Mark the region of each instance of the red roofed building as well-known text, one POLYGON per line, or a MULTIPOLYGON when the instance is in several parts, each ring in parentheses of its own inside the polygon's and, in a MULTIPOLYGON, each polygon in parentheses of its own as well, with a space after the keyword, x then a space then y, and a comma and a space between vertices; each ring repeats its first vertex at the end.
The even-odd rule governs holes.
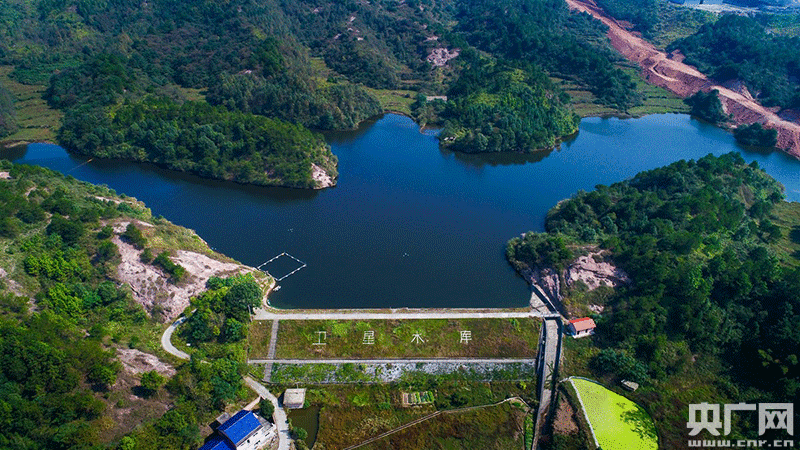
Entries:
POLYGON ((568 333, 574 337, 574 338, 578 338, 594 334, 595 329, 596 325, 593 319, 587 317, 569 321, 567 328, 568 333))

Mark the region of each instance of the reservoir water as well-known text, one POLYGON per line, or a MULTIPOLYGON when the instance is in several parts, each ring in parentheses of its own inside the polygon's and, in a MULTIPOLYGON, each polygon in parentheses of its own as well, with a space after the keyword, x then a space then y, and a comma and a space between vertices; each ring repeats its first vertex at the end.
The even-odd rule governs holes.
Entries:
MULTIPOLYGON (((273 306, 294 308, 379 307, 503 307, 527 305, 530 294, 527 285, 504 260, 505 241, 528 230, 542 231, 546 212, 559 201, 582 189, 591 190, 596 184, 609 184, 678 160, 739 151, 748 162, 754 160, 786 187, 787 200, 800 201, 800 162, 780 152, 762 153, 739 148, 731 134, 681 115, 655 115, 633 120, 585 118, 576 137, 556 150, 529 155, 463 155, 440 150, 434 133, 422 132, 410 118, 389 114, 352 132, 331 133, 326 136, 339 160, 339 186, 320 191, 257 187, 207 180, 138 163, 89 159, 70 155, 56 145, 33 144, 0 152, 0 158, 44 166, 95 184, 102 184, 145 202, 155 214, 194 230, 214 249, 254 267, 285 251, 308 265, 279 283, 282 289, 271 296, 273 306)), ((269 267, 273 275, 281 276, 299 265, 283 257, 269 267)))

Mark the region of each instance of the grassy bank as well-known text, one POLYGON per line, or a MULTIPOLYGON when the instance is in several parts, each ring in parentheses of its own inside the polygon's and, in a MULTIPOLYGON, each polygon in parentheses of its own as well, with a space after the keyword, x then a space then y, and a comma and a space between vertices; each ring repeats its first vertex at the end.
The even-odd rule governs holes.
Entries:
MULTIPOLYGON (((469 411, 455 412, 464 408, 494 404, 509 398, 520 396, 529 406, 535 407, 535 383, 531 382, 488 382, 476 381, 467 374, 457 373, 437 376, 417 373, 409 375, 403 382, 380 385, 333 385, 308 388, 306 398, 308 405, 320 406, 319 427, 315 449, 344 449, 439 411, 449 411, 371 444, 365 448, 381 449, 386 448, 420 449, 443 448, 498 449, 523 448, 523 422, 526 411, 524 405, 515 406, 509 403, 469 411), (432 391, 435 403, 411 407, 402 407, 402 392, 422 391, 432 391)), ((273 385, 277 393, 295 384, 273 385)))
POLYGON ((574 81, 554 78, 563 90, 571 96, 573 108, 580 117, 639 117, 651 114, 676 113, 688 113, 690 109, 680 97, 660 87, 648 84, 640 75, 638 67, 629 64, 625 64, 618 67, 628 74, 636 84, 636 90, 642 95, 642 104, 631 108, 627 111, 623 112, 599 102, 595 96, 584 86, 574 81))
POLYGON ((482 449, 491 450, 520 449, 524 448, 524 435, 522 426, 526 413, 523 409, 507 402, 499 405, 440 415, 407 428, 360 448, 374 450, 384 450, 400 448, 412 450, 437 448, 446 449, 482 449))
POLYGON ((793 267, 800 266, 800 224, 800 203, 794 202, 781 202, 775 205, 772 217, 773 223, 779 227, 781 231, 780 237, 774 244, 774 248, 781 254, 782 260, 786 265, 793 267))
POLYGON ((28 85, 19 83, 8 76, 13 70, 14 66, 0 66, 0 82, 14 95, 16 117, 19 127, 18 131, 4 139, 3 142, 24 141, 28 142, 55 141, 55 134, 61 124, 63 114, 59 111, 51 108, 42 97, 48 86, 42 85, 28 85))
MULTIPOLYGON (((424 320, 302 321, 285 320, 280 322, 276 357, 309 359, 316 358, 391 358, 414 357, 440 358, 451 357, 514 357, 535 358, 540 326, 539 319, 527 318, 523 319, 428 319, 424 320), (470 333, 462 338, 462 331, 470 333)), ((267 357, 272 322, 265 321, 253 323, 250 335, 251 359, 267 357)))

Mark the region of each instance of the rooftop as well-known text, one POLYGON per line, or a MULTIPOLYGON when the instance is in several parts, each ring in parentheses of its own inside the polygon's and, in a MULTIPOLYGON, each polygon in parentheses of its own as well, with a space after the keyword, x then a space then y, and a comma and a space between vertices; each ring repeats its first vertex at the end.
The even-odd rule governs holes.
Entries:
POLYGON ((569 324, 573 326, 576 332, 579 332, 589 330, 596 328, 596 325, 593 319, 587 317, 585 318, 576 319, 570 321, 569 324))
POLYGON ((287 389, 284 393, 283 404, 290 408, 301 408, 305 401, 305 397, 306 389, 302 388, 295 388, 293 389, 287 389))
POLYGON ((230 441, 238 446, 242 442, 251 434, 261 426, 261 423, 252 411, 241 410, 218 428, 218 431, 228 438, 230 441))
POLYGON ((214 436, 203 445, 199 450, 234 450, 237 449, 233 446, 226 440, 219 436, 214 436))

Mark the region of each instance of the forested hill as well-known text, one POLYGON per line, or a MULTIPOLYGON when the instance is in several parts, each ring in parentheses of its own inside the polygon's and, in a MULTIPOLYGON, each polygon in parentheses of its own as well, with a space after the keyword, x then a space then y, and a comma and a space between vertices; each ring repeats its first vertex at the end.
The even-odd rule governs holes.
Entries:
POLYGON ((141 202, 116 194, 106 187, 91 185, 46 169, 0 161, 0 374, 0 449, 196 449, 202 442, 200 423, 208 423, 229 403, 238 400, 246 367, 242 340, 247 332, 249 306, 242 299, 261 301, 259 282, 251 275, 209 279, 205 296, 215 299, 214 308, 224 308, 228 318, 213 325, 217 337, 213 363, 173 366, 157 358, 161 349, 159 339, 164 322, 181 311, 168 314, 177 294, 203 282, 197 269, 181 267, 181 254, 206 263, 204 268, 226 273, 234 263, 210 250, 196 234, 152 215, 141 202), (135 281, 122 276, 131 268, 135 281))
MULTIPOLYGON (((209 153, 164 150, 164 144, 145 137, 133 143, 135 133, 118 133, 103 123, 107 136, 92 129, 98 123, 115 117, 119 108, 140 103, 175 103, 168 109, 187 113, 182 130, 193 134, 191 109, 179 106, 188 101, 207 102, 238 114, 268 117, 315 129, 348 129, 397 102, 407 109, 417 94, 450 96, 454 100, 443 106, 418 100, 412 113, 419 118, 430 116, 441 121, 453 139, 441 141, 463 151, 531 151, 552 146, 561 138, 576 131, 577 118, 569 109, 570 100, 548 76, 565 78, 593 92, 601 102, 623 112, 639 101, 630 78, 611 64, 617 58, 608 50, 601 25, 584 15, 572 14, 560 0, 481 2, 450 0, 343 2, 214 0, 8 0, 0 3, 0 63, 15 67, 9 76, 22 83, 48 85, 47 102, 66 113, 62 142, 72 150, 94 155, 128 155, 194 171, 209 176, 220 171, 198 161, 209 153), (493 81, 486 86, 475 82, 484 76, 493 81), (486 61, 475 60, 476 49, 486 61)), ((261 159, 281 161, 293 169, 253 166, 263 173, 292 171, 291 181, 271 181, 294 186, 308 185, 310 162, 320 165, 314 150, 306 149, 284 161, 284 153, 262 152, 261 159)), ((223 115, 219 124, 201 123, 196 125, 225 128, 223 115)), ((253 182, 253 177, 233 175, 238 181, 253 182)), ((238 140, 233 147, 248 146, 238 140)), ((274 121, 269 126, 286 127, 274 121)), ((226 170, 226 178, 237 170, 226 170)))
POLYGON ((676 41, 668 47, 668 50, 679 49, 686 57, 686 62, 696 66, 703 72, 707 73, 720 82, 735 80, 742 80, 749 91, 766 106, 777 106, 781 108, 800 108, 800 54, 797 50, 800 45, 800 38, 781 36, 768 32, 765 27, 752 18, 733 15, 725 15, 715 22, 702 26, 695 34, 676 41))
POLYGON ((609 294, 592 294, 578 288, 566 294, 566 303, 590 302, 605 308, 596 318, 598 325, 594 346, 574 356, 592 370, 585 374, 611 381, 627 378, 644 384, 635 396, 657 420, 664 448, 681 448, 685 443, 685 418, 688 403, 710 403, 782 401, 798 397, 800 374, 797 351, 800 346, 800 335, 795 331, 800 315, 800 261, 797 254, 798 204, 783 202, 783 188, 754 164, 746 165, 738 153, 719 157, 707 156, 696 161, 681 161, 659 169, 641 173, 630 180, 579 194, 560 203, 547 214, 545 234, 529 233, 508 243, 508 258, 519 270, 553 267, 560 271, 585 249, 606 249, 610 259, 630 276, 632 283, 609 294))

